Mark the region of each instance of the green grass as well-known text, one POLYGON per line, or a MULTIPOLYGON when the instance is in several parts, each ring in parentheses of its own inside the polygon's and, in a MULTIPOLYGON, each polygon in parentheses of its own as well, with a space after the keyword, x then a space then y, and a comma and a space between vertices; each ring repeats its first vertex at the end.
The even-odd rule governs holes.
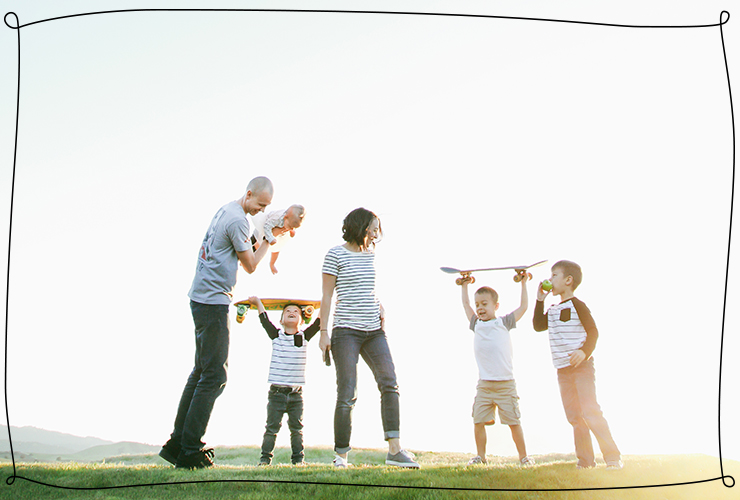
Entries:
MULTIPOLYGON (((259 457, 258 448, 216 448, 217 467, 196 471, 176 470, 154 455, 119 457, 95 464, 61 463, 16 464, 16 476, 9 486, 5 480, 13 475, 12 463, 0 463, 0 498, 27 499, 176 499, 208 498, 213 500, 230 499, 299 499, 303 500, 396 498, 465 499, 469 498, 542 499, 620 498, 651 499, 712 499, 737 498, 740 487, 728 488, 719 480, 697 484, 624 489, 636 486, 664 485, 709 480, 720 476, 719 459, 704 455, 644 456, 626 456, 624 470, 607 472, 603 466, 590 470, 575 470, 573 457, 558 455, 536 456, 537 465, 531 468, 520 468, 514 459, 494 458, 488 465, 467 467, 467 455, 447 453, 415 452, 422 470, 407 470, 384 466, 385 450, 355 450, 349 455, 354 467, 336 471, 331 465, 333 454, 329 448, 308 449, 309 466, 274 465, 264 468, 256 467, 259 457), (601 491, 562 491, 589 488, 615 488, 601 491), (485 491, 506 489, 522 491, 485 491)), ((724 473, 740 479, 740 462, 724 460, 724 473)), ((289 463, 289 450, 278 449, 274 463, 289 463)))

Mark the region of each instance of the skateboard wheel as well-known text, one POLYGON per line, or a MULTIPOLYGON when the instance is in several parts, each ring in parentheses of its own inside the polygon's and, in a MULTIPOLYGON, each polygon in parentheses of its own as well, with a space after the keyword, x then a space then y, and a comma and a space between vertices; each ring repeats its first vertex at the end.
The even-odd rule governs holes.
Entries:
POLYGON ((309 305, 310 306, 305 306, 303 310, 304 315, 308 318, 310 318, 314 312, 314 307, 309 305))
POLYGON ((516 274, 513 279, 516 283, 519 283, 521 281, 522 277, 521 275, 517 274, 516 274))
POLYGON ((237 323, 242 323, 244 319, 245 315, 249 308, 244 305, 239 305, 237 308, 237 315, 236 319, 237 323))

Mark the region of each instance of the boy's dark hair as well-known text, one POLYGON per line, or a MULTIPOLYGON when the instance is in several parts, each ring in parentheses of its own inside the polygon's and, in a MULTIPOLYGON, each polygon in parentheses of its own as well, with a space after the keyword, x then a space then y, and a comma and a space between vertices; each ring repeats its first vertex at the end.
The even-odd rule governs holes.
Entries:
POLYGON ((499 299, 498 294, 494 289, 488 286, 483 286, 476 291, 475 294, 488 294, 492 299, 494 303, 498 303, 499 299))
POLYGON ((575 290, 579 286, 582 281, 582 271, 580 266, 576 263, 571 261, 566 260, 562 260, 555 263, 552 267, 553 271, 555 268, 562 270, 565 277, 572 276, 573 280, 573 284, 572 289, 575 290))
POLYGON ((343 224, 343 239, 348 242, 356 244, 361 247, 365 244, 365 240, 368 228, 374 219, 378 219, 379 229, 382 236, 382 229, 380 225, 380 219, 372 212, 364 208, 357 208, 348 214, 345 218, 343 224))

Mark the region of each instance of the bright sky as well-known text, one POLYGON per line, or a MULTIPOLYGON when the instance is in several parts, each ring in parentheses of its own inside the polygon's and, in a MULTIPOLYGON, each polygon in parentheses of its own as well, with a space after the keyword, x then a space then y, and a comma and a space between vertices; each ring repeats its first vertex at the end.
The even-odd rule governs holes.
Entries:
MULTIPOLYGON (((576 293, 591 308, 601 334, 596 349, 597 393, 623 454, 718 453, 719 368, 732 187, 732 132, 729 96, 719 28, 639 29, 516 20, 369 14, 148 12, 85 16, 28 26, 21 30, 20 114, 9 277, 7 394, 10 422, 86 436, 160 444, 167 439, 194 355, 193 328, 187 298, 200 242, 216 209, 241 195, 252 176, 268 175, 277 187, 271 210, 299 203, 308 208, 304 225, 280 256, 276 277, 264 262, 255 275, 240 274, 234 296, 320 298, 322 257, 341 240, 341 221, 350 210, 362 205, 380 214, 386 238, 378 245, 378 294, 387 312, 387 331, 401 390, 402 444, 412 450, 475 452, 471 410, 478 374, 458 288, 438 267, 494 267, 566 258, 582 264, 585 280, 576 293)), ((384 10, 481 14, 643 25, 717 24, 724 2, 541 2, 427 1, 136 2, 112 0, 104 8, 252 8, 384 10)), ((259 445, 264 429, 270 342, 254 315, 232 326, 229 383, 216 405, 205 440, 211 445, 259 445)), ((546 334, 531 329, 535 284, 530 285, 531 308, 512 334, 523 428, 529 453, 572 452, 572 433, 563 413, 546 334)), ((0 232, 8 235, 15 124, 17 31, 0 27, 0 186, 0 232)), ((722 380, 723 456, 740 460, 738 384, 738 269, 730 266, 722 380)), ((310 344, 305 393, 305 443, 333 446, 334 369, 322 365, 316 339, 310 344)), ((362 362, 352 444, 356 447, 383 447, 378 393, 369 370, 362 362)), ((1 13, 16 12, 21 24, 103 9, 93 1, 3 1, 1 13)), ((519 287, 507 272, 477 274, 477 285, 492 285, 501 295, 501 314, 518 307, 519 287)), ((731 82, 740 82, 740 19, 732 18, 724 28, 731 82)), ((489 430, 489 454, 515 455, 509 431, 499 425, 489 430)), ((536 282, 549 276, 549 265, 534 269, 536 282)), ((277 445, 289 445, 288 430, 282 430, 277 445)), ((7 273, 5 250, 0 270, 7 273)))

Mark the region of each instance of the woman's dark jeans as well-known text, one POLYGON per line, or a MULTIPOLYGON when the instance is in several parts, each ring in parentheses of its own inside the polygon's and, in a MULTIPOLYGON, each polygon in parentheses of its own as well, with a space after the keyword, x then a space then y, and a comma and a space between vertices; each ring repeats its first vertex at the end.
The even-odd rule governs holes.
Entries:
POLYGON ((335 452, 342 454, 349 452, 352 421, 352 412, 357 398, 357 365, 360 354, 372 371, 381 394, 381 413, 385 439, 400 438, 399 394, 395 371, 385 332, 381 329, 368 332, 345 328, 333 328, 331 340, 331 350, 337 374, 337 398, 334 421, 335 443, 335 452))

